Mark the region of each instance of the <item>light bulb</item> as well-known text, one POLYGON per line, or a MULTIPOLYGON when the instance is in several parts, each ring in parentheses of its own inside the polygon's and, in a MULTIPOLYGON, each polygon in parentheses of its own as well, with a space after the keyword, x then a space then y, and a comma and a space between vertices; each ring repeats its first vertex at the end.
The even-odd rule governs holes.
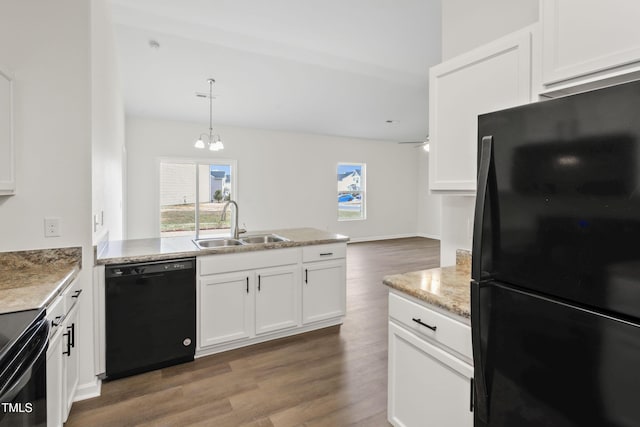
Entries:
POLYGON ((218 150, 223 150, 224 148, 224 146, 221 140, 219 138, 215 143, 217 151, 218 150))
POLYGON ((194 147, 196 148, 203 149, 205 146, 204 141, 200 138, 195 142, 194 147))
POLYGON ((218 148, 217 148, 215 143, 211 142, 209 144, 209 150, 212 151, 218 151, 218 148))

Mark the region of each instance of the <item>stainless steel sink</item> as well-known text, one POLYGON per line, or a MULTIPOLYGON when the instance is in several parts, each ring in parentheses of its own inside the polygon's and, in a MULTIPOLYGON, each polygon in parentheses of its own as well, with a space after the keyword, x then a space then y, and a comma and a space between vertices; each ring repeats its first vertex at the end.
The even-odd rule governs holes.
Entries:
POLYGON ((193 240, 194 243, 201 249, 238 246, 245 245, 242 241, 234 239, 228 238, 211 238, 207 239, 203 239, 193 240))
POLYGON ((246 235, 239 240, 245 244, 259 244, 280 242, 289 241, 289 240, 283 237, 273 234, 267 234, 263 235, 246 235))

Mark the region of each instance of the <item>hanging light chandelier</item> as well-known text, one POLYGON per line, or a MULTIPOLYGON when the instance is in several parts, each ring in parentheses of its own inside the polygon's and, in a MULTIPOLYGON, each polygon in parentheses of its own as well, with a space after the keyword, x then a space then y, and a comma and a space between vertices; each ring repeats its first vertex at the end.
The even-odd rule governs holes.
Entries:
POLYGON ((219 151, 225 148, 218 134, 213 135, 212 120, 212 105, 213 99, 212 86, 215 81, 213 78, 209 78, 208 81, 210 87, 209 96, 210 111, 209 118, 209 134, 202 133, 194 143, 195 148, 204 149, 207 145, 210 151, 219 151))

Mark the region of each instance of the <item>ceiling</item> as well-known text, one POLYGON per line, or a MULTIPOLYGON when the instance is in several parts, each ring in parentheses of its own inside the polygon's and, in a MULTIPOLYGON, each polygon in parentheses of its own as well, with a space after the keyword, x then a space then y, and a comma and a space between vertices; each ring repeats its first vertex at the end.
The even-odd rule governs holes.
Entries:
POLYGON ((208 92, 208 77, 215 78, 213 112, 214 131, 217 124, 394 141, 423 140, 428 132, 428 68, 441 60, 440 0, 111 0, 126 112, 130 115, 209 123, 208 99, 195 97, 195 92, 208 92), (150 47, 149 40, 157 40, 159 48, 150 47))

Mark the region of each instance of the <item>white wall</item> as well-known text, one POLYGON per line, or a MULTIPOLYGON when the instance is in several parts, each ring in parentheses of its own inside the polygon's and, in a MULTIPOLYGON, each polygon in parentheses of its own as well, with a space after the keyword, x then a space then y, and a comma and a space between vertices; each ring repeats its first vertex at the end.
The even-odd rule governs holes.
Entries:
POLYGON ((441 239, 441 226, 442 196, 430 193, 429 188, 429 173, 428 168, 429 154, 421 148, 415 149, 415 154, 418 158, 419 163, 418 178, 419 185, 417 198, 418 202, 418 216, 417 220, 418 232, 420 236, 437 239, 441 239))
MULTIPOLYGON (((314 227, 348 235, 353 238, 365 238, 416 235, 418 158, 414 149, 409 146, 385 142, 287 132, 267 131, 233 127, 215 126, 216 133, 220 133, 226 148, 217 157, 238 160, 238 201, 240 209, 240 225, 245 223, 249 230, 301 227, 314 227), (367 164, 367 221, 337 222, 337 162, 363 162, 367 164)), ((145 238, 159 235, 158 186, 158 157, 206 158, 217 159, 204 150, 198 150, 193 147, 194 138, 207 128, 206 123, 198 124, 127 116, 126 135, 128 155, 128 199, 127 204, 128 238, 145 238)))
POLYGON ((83 268, 78 279, 84 291, 80 309, 79 340, 82 356, 80 360, 80 385, 82 389, 94 380, 91 299, 85 297, 91 290, 93 255, 91 229, 91 135, 90 16, 89 3, 81 0, 36 1, 3 0, 0 15, 0 62, 11 68, 15 75, 15 128, 17 195, 9 197, 0 197, 0 251, 6 251, 73 246, 83 246, 83 268), (45 216, 59 217, 61 222, 61 237, 45 238, 43 220, 45 216))
POLYGON ((539 11, 539 0, 484 0, 480 1, 474 0, 443 0, 442 5, 442 55, 444 60, 448 59, 494 40, 538 21, 539 11))
MULTIPOLYGON (((442 47, 443 59, 446 60, 515 31, 538 21, 538 0, 485 0, 480 2, 473 0, 445 0, 442 5, 442 47)), ((471 249, 472 243, 472 229, 475 197, 442 196, 441 225, 440 233, 441 241, 441 265, 446 266, 455 264, 455 249, 471 249)))
POLYGON ((104 223, 94 228, 93 243, 107 230, 111 239, 118 240, 123 238, 123 177, 124 137, 124 107, 121 93, 114 36, 109 7, 106 0, 91 0, 91 46, 92 112, 91 120, 92 132, 92 183, 93 187, 92 210, 94 216, 103 217, 104 223))

